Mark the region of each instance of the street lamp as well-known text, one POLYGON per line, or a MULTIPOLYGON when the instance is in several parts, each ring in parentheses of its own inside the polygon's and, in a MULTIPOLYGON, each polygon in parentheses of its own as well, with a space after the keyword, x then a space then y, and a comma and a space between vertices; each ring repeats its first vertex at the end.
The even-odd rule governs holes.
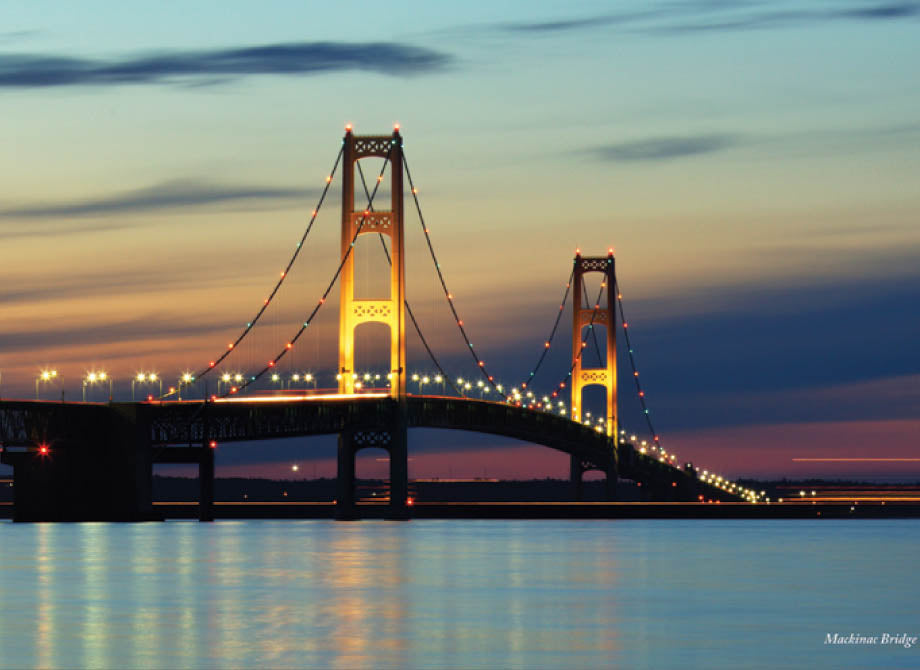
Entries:
POLYGON ((232 380, 231 374, 224 372, 218 379, 217 385, 218 387, 218 395, 221 395, 222 390, 221 388, 222 384, 230 384, 232 380))
POLYGON ((135 388, 137 384, 158 384, 159 396, 162 396, 162 380, 157 373, 152 372, 150 373, 139 372, 132 380, 132 401, 135 401, 135 388))
POLYGON ((52 383, 58 376, 57 370, 49 370, 41 370, 35 381, 35 390, 36 400, 39 400, 39 387, 41 383, 52 383))
POLYGON ((419 392, 421 394, 423 390, 424 386, 430 382, 430 378, 427 376, 423 376, 420 381, 419 392))
POLYGON ((192 373, 186 372, 182 374, 179 380, 178 387, 178 393, 177 398, 181 401, 181 397, 182 389, 183 385, 187 387, 193 383, 195 379, 192 373))
POLYGON ((112 397, 112 392, 113 378, 103 371, 98 372, 90 372, 82 379, 82 390, 83 402, 86 402, 86 392, 87 386, 92 386, 99 383, 104 385, 107 381, 109 388, 109 400, 111 403, 112 397))

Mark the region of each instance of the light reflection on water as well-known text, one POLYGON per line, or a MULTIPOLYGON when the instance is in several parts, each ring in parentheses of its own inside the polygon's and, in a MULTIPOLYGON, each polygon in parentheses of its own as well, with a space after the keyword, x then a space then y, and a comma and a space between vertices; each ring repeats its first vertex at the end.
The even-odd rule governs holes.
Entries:
POLYGON ((293 667, 346 668, 478 667, 567 668, 911 667, 920 665, 920 648, 824 646, 825 633, 878 635, 882 632, 920 634, 915 558, 920 521, 656 521, 438 521, 338 523, 319 521, 117 524, 0 524, 0 667, 293 667))

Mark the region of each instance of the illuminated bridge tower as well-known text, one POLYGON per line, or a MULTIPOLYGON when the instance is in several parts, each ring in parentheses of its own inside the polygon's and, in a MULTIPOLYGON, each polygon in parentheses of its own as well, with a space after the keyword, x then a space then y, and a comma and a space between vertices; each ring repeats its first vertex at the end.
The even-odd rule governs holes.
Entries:
POLYGON ((407 518, 408 479, 406 379, 404 218, 403 195, 403 147, 398 125, 391 136, 355 136, 348 125, 344 140, 343 163, 341 252, 343 257, 348 253, 340 275, 339 393, 355 393, 355 331, 363 323, 376 322, 386 324, 390 330, 390 395, 395 400, 387 416, 356 416, 340 435, 338 453, 338 490, 336 516, 341 519, 355 518, 355 455, 359 449, 374 447, 386 449, 390 457, 390 517, 407 518), (377 232, 390 237, 391 270, 389 298, 359 301, 355 297, 355 264, 357 236, 377 232), (378 157, 390 160, 391 206, 389 210, 355 209, 356 163, 366 157, 378 157))
MULTIPOLYGON (((583 388, 594 385, 606 388, 606 433, 612 440, 612 448, 616 451, 618 425, 617 416, 616 304, 615 264, 612 248, 605 257, 583 257, 576 251, 572 291, 573 301, 573 365, 571 381, 571 419, 581 423, 583 388), (587 369, 583 364, 584 341, 582 335, 583 329, 592 325, 604 326, 606 333, 606 366, 587 369), (605 305, 583 305, 584 287, 584 275, 590 272, 603 273, 602 281, 607 298, 605 305)), ((582 496, 582 476, 585 471, 601 468, 573 455, 571 461, 571 478, 575 491, 575 497, 580 500, 582 496)), ((606 469, 608 499, 614 499, 617 478, 616 457, 606 469)))
POLYGON ((391 335, 390 370, 391 397, 398 398, 405 396, 406 390, 405 293, 405 274, 402 171, 403 167, 402 140, 397 128, 391 136, 354 136, 349 126, 346 132, 343 159, 343 186, 341 252, 343 257, 359 235, 379 233, 390 237, 391 260, 389 298, 377 300, 356 300, 354 279, 356 250, 352 249, 344 263, 340 278, 339 393, 354 393, 355 331, 359 325, 370 322, 384 323, 389 326, 391 335), (391 210, 366 211, 362 208, 355 210, 355 173, 357 160, 373 156, 389 159, 391 182, 391 210))

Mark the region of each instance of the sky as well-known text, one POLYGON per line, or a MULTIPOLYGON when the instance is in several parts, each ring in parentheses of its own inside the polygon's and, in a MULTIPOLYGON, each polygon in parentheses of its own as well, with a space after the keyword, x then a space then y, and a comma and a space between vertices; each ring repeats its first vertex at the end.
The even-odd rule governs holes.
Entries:
MULTIPOLYGON (((139 371, 156 371, 169 381, 214 359, 260 307, 305 229, 339 149, 346 122, 359 134, 386 134, 399 122, 425 219, 456 305, 478 351, 496 377, 512 384, 526 378, 556 317, 576 247, 593 256, 615 247, 618 279, 651 415, 665 448, 731 476, 861 476, 920 479, 920 461, 799 461, 826 458, 920 458, 920 188, 919 2, 833 2, 544 2, 386 3, 212 2, 62 3, 12 0, 0 6, 0 324, 0 395, 33 398, 40 369, 59 369, 68 399, 80 399, 84 374, 104 368, 114 379, 115 398, 130 399, 130 379, 139 371)), ((227 372, 260 369, 314 307, 338 263, 340 192, 335 181, 298 260, 259 327, 227 361, 227 372)), ((416 432, 410 443, 416 476, 566 476, 566 460, 547 449, 461 433, 416 432)), ((415 212, 407 216, 407 296, 438 356, 452 375, 476 374, 443 300, 415 212)), ((329 475, 334 469, 334 440, 228 448, 218 472, 280 475, 298 459, 329 475)), ((336 362, 336 291, 283 369, 329 376, 336 362)), ((535 388, 551 389, 568 370, 571 328, 568 313, 535 388)), ((373 295, 384 264, 376 240, 363 236, 356 257, 359 293, 373 295)), ((358 364, 371 371, 385 366, 378 329, 358 336, 358 364)), ((644 428, 627 373, 621 368, 621 422, 633 432, 644 428)), ((414 334, 409 336, 410 370, 433 371, 414 334)), ((58 384, 38 384, 41 398, 59 397, 58 384)), ((359 472, 376 473, 378 460, 369 456, 359 472)), ((89 387, 89 400, 104 400, 104 390, 89 387)))

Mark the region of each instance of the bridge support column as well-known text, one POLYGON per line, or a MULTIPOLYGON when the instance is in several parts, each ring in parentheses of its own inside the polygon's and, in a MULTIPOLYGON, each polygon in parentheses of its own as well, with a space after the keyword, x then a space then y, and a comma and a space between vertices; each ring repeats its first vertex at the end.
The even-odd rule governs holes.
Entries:
POLYGON ((352 520, 358 518, 355 501, 355 463, 356 451, 354 443, 354 431, 344 431, 338 437, 337 493, 336 498, 335 519, 340 520, 352 520))
POLYGON ((577 502, 582 502, 584 498, 584 490, 583 477, 585 472, 589 470, 602 470, 606 476, 604 487, 606 501, 615 501, 617 493, 618 470, 616 461, 612 460, 606 467, 601 467, 591 462, 587 462, 578 456, 572 455, 570 462, 570 478, 573 500, 577 502))
POLYGON ((204 522, 210 522, 214 520, 213 506, 214 500, 214 488, 215 458, 214 449, 210 447, 206 442, 201 449, 201 459, 199 463, 199 521, 204 522))
POLYGON ((373 510, 379 518, 380 512, 386 519, 401 520, 408 519, 408 450, 407 445, 408 423, 408 410, 404 397, 381 416, 377 417, 367 428, 348 428, 339 435, 337 489, 335 518, 339 520, 351 520, 359 518, 362 510, 369 511, 373 510), (385 510, 371 503, 359 509, 355 492, 356 476, 355 461, 357 452, 365 448, 382 448, 388 452, 390 462, 389 503, 385 510))
POLYGON ((408 413, 406 400, 403 396, 399 402, 397 413, 391 432, 391 441, 389 449, 390 461, 390 503, 387 518, 393 520, 405 520, 409 519, 408 506, 408 447, 407 443, 408 429, 408 413))
POLYGON ((605 493, 605 497, 608 502, 616 501, 617 497, 618 472, 617 465, 614 461, 606 468, 605 493))
POLYGON ((570 463, 570 478, 572 499, 577 502, 583 501, 584 494, 583 489, 583 479, 584 467, 582 461, 578 456, 572 455, 570 463))

